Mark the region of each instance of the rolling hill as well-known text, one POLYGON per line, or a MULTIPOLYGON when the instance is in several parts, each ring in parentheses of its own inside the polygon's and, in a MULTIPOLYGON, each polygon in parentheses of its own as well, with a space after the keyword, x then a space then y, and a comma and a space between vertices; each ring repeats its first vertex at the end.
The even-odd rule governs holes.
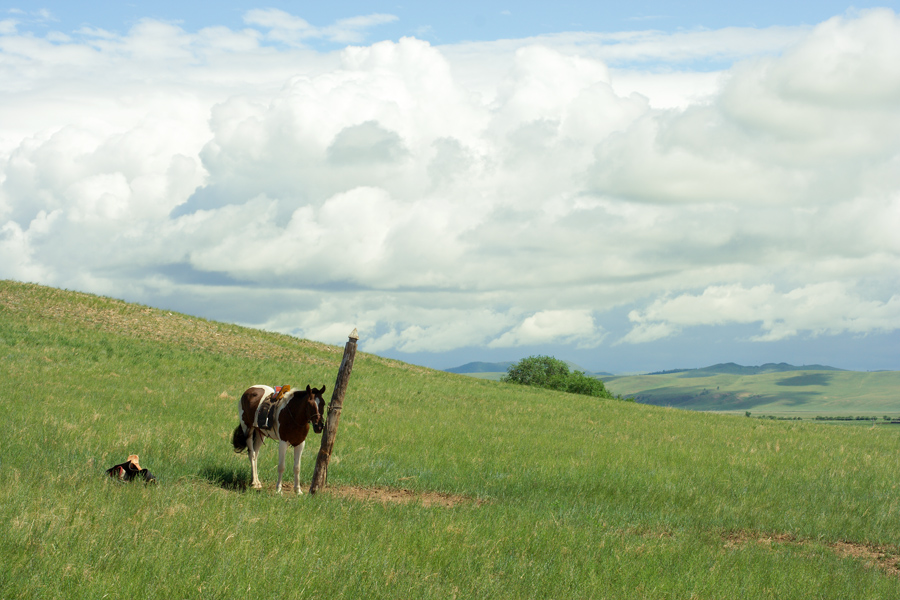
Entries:
POLYGON ((632 376, 602 378, 608 389, 617 394, 633 398, 640 403, 694 410, 740 413, 748 412, 785 416, 813 417, 819 415, 900 416, 900 372, 853 372, 815 365, 799 367, 784 364, 750 367, 728 364, 699 369, 632 376))
MULTIPOLYGON (((900 597, 900 558, 897 485, 899 428, 836 427, 807 422, 765 421, 559 393, 431 370, 361 352, 356 355, 324 490, 314 495, 275 494, 277 445, 268 442, 260 453, 261 492, 249 489, 248 457, 233 453, 230 436, 237 422, 237 400, 249 384, 332 385, 341 361, 341 348, 111 299, 16 282, 0 281, 0 417, 8 426, 0 450, 0 598, 326 598, 591 598, 894 599, 900 597), (158 477, 155 485, 121 483, 104 473, 132 453, 158 477)), ((769 375, 776 389, 827 388, 840 372, 802 371, 769 375)), ((300 482, 309 483, 319 437, 310 437, 301 466, 300 482)))
POLYGON ((684 373, 692 373, 698 376, 702 376, 714 374, 754 375, 766 373, 798 371, 839 371, 842 369, 821 365, 816 365, 796 366, 785 363, 768 363, 758 366, 744 366, 733 363, 723 363, 697 369, 675 369, 652 373, 648 375, 662 375, 684 373))
MULTIPOLYGON (((733 363, 721 363, 697 369, 676 369, 641 375, 617 376, 607 373, 587 373, 603 380, 607 388, 615 394, 645 404, 699 411, 713 411, 736 414, 752 413, 786 417, 847 416, 900 417, 900 372, 852 372, 824 365, 809 365, 797 366, 785 363, 768 363, 757 366, 746 366, 733 363)), ((511 363, 472 362, 446 371, 481 379, 499 381, 511 363)), ((571 370, 584 370, 576 364, 569 363, 571 370)))

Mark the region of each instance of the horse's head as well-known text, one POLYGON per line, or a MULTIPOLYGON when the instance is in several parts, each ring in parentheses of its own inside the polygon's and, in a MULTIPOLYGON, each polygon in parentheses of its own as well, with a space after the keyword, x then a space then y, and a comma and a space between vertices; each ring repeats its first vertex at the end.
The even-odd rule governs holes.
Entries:
POLYGON ((322 396, 327 388, 323 386, 320 391, 307 385, 307 409, 314 432, 318 434, 322 433, 325 423, 325 402, 322 396))

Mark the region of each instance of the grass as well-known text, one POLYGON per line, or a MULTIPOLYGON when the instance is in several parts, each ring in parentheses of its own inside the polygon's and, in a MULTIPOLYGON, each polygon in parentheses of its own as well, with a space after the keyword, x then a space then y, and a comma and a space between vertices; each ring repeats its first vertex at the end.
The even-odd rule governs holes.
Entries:
MULTIPOLYGON (((897 598, 900 579, 893 570, 898 554, 900 431, 890 428, 837 428, 805 422, 773 422, 567 395, 428 370, 359 352, 351 377, 325 493, 300 497, 273 494, 277 451, 270 442, 260 455, 263 492, 246 491, 250 466, 229 448, 239 394, 253 383, 334 384, 341 349, 106 299, 11 282, 0 282, 0 415, 9 430, 0 447, 0 598, 231 598, 235 597, 342 598, 725 598, 897 598), (352 487, 376 491, 406 489, 413 498, 438 493, 463 499, 453 505, 383 502, 328 492, 352 487), (156 487, 116 483, 103 471, 135 452, 160 481, 156 487), (848 556, 840 543, 860 550, 848 556)), ((303 460, 301 479, 308 486, 319 438, 312 439, 303 460)))

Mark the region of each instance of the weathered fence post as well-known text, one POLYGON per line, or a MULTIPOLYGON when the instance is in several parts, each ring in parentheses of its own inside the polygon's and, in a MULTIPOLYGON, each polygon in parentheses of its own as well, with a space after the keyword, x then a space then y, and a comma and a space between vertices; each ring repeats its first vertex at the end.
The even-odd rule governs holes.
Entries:
POLYGON ((326 428, 322 435, 321 446, 317 458, 310 489, 310 494, 314 494, 325 485, 327 478, 327 470, 340 417, 344 396, 352 369, 356 351, 358 337, 357 328, 349 334, 349 339, 345 346, 343 356, 327 412, 326 428))

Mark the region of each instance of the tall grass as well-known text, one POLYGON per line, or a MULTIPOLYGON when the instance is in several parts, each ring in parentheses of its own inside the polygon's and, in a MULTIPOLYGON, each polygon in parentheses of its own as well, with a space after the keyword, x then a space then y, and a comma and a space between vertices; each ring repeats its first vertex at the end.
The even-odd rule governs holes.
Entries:
MULTIPOLYGON (((263 492, 248 491, 248 460, 231 452, 229 434, 237 423, 236 400, 251 383, 334 385, 340 349, 89 296, 2 281, 0 291, 0 415, 7 431, 0 446, 0 598, 316 598, 532 598, 542 596, 581 598, 900 598, 900 579, 870 560, 842 556, 831 549, 838 540, 898 553, 898 435, 895 431, 716 416, 530 389, 417 368, 361 353, 356 358, 329 472, 329 489, 354 486, 455 494, 468 499, 451 506, 357 500, 328 492, 300 498, 273 494, 277 448, 268 443, 260 455, 263 492), (104 476, 104 470, 132 453, 158 476, 158 485, 120 484, 104 476)), ((314 437, 303 460, 301 481, 309 483, 319 437, 314 437)))

